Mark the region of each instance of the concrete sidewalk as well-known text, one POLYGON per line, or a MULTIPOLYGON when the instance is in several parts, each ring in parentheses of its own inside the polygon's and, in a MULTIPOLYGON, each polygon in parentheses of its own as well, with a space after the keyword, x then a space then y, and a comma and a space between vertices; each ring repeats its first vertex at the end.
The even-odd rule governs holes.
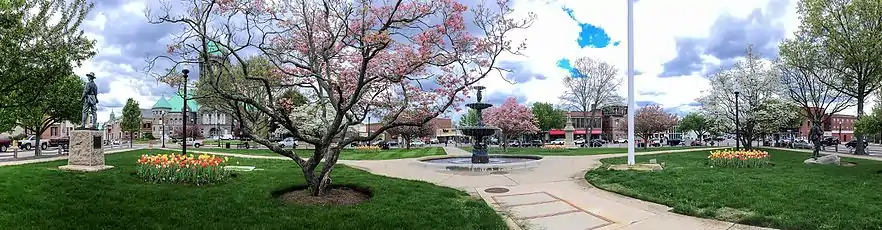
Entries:
MULTIPOLYGON (((393 177, 425 181, 436 184, 460 189, 479 196, 500 212, 513 219, 519 227, 530 229, 718 229, 760 229, 760 228, 670 213, 668 207, 623 196, 601 190, 592 186, 584 180, 585 171, 602 165, 599 160, 605 158, 626 156, 626 154, 609 154, 588 156, 547 156, 539 166, 529 171, 514 172, 489 175, 477 175, 465 172, 453 172, 428 168, 412 159, 377 161, 349 161, 345 164, 377 174, 393 177), (509 191, 501 193, 491 193, 484 190, 490 188, 502 188, 509 191)), ((697 149, 636 153, 640 155, 696 151, 697 149)), ((465 151, 460 152, 444 148, 449 154, 454 153, 458 155, 465 151)))

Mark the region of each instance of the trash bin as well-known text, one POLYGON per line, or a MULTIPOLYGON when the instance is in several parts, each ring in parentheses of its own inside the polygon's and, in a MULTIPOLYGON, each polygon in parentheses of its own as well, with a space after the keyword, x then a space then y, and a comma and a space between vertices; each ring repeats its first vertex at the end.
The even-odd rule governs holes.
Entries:
POLYGON ((230 143, 228 142, 226 143, 225 144, 225 148, 228 149, 230 148, 230 143))

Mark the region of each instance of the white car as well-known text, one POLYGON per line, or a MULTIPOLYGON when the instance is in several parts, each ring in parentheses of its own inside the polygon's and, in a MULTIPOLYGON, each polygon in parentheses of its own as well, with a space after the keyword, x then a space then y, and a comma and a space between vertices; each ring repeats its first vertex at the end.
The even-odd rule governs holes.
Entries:
POLYGON ((233 136, 228 134, 226 135, 224 135, 219 138, 222 140, 232 140, 233 138, 233 136))
POLYGON ((574 141, 575 146, 576 145, 579 145, 580 146, 585 144, 585 140, 583 139, 578 139, 574 141))
POLYGON ((413 141, 409 144, 412 146, 415 146, 420 147, 425 145, 427 144, 422 141, 413 141))
MULTIPOLYGON (((187 146, 192 146, 196 148, 201 148, 199 147, 204 146, 203 141, 204 140, 198 140, 191 138, 187 138, 186 142, 187 146)), ((184 142, 182 141, 178 144, 183 146, 184 142)))
POLYGON ((551 145, 564 145, 565 143, 566 142, 562 139, 558 139, 554 140, 548 143, 551 145))
POLYGON ((288 137, 277 143, 282 148, 290 147, 295 148, 298 146, 297 141, 292 137, 288 137))

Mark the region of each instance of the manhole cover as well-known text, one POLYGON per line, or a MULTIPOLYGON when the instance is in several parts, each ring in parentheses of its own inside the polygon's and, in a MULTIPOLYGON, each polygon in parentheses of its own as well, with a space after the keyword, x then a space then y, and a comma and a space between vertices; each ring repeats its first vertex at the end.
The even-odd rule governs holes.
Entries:
POLYGON ((489 188, 484 190, 485 192, 490 193, 505 193, 510 191, 509 189, 505 188, 500 188, 496 187, 498 188, 489 188))

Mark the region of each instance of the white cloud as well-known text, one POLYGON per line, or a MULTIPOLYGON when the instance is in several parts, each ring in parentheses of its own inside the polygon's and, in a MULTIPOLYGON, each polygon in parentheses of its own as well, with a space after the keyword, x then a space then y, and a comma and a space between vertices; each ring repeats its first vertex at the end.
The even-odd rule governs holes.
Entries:
MULTIPOLYGON (((495 76, 483 81, 490 92, 509 92, 517 90, 526 93, 528 102, 556 102, 559 95, 565 91, 560 82, 568 73, 555 65, 562 58, 575 59, 582 56, 594 57, 616 65, 624 82, 618 92, 623 96, 627 96, 626 68, 627 60, 627 6, 625 1, 586 0, 570 0, 548 1, 521 0, 514 3, 516 13, 522 15, 529 11, 538 15, 536 23, 526 31, 517 33, 514 39, 527 39, 527 57, 510 58, 514 60, 524 60, 531 70, 546 77, 545 80, 535 80, 511 86, 495 76), (573 10, 576 18, 583 23, 589 23, 604 29, 613 41, 621 41, 620 45, 600 49, 592 48, 579 48, 576 42, 580 28, 561 8, 566 7, 573 10)), ((643 73, 635 78, 635 101, 654 101, 666 107, 689 111, 697 108, 686 105, 694 101, 709 87, 707 79, 698 75, 662 78, 657 77, 663 70, 662 65, 676 56, 675 38, 680 37, 708 37, 713 23, 722 15, 726 14, 745 19, 754 9, 767 7, 769 0, 726 1, 722 0, 641 0, 636 3, 634 10, 635 50, 635 69, 643 73), (658 92, 662 95, 639 95, 639 92, 658 92)), ((780 21, 789 37, 796 28, 798 22, 795 11, 796 0, 791 0, 786 14, 780 21)), ((714 58, 710 57, 710 62, 719 62, 714 58)))

